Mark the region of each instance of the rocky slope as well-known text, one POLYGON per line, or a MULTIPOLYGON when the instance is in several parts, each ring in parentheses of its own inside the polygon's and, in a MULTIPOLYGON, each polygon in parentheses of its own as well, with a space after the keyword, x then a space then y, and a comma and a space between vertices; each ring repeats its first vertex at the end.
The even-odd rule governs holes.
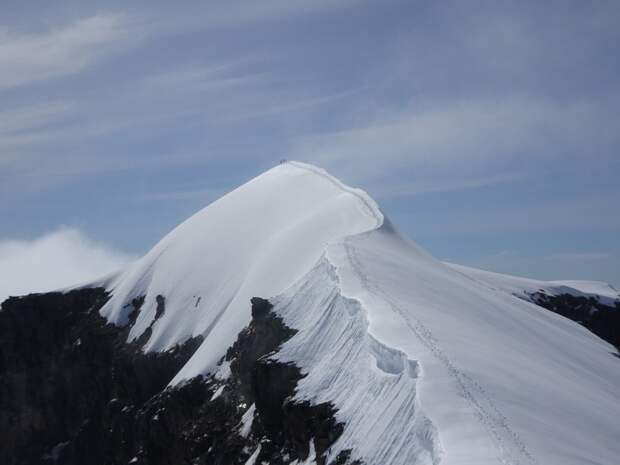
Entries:
MULTIPOLYGON (((195 350, 200 340, 190 340, 166 352, 144 354, 138 342, 126 343, 128 329, 111 325, 97 313, 109 297, 102 288, 94 288, 8 299, 0 313, 0 427, 3 443, 0 453, 0 462, 7 465, 30 464, 246 464, 251 456, 258 463, 286 464, 307 459, 310 455, 319 464, 325 464, 325 452, 343 431, 334 417, 334 406, 328 403, 313 405, 292 400, 296 385, 303 376, 296 366, 269 359, 269 355, 294 333, 272 311, 269 301, 257 298, 252 301, 252 320, 227 352, 222 363, 227 367, 228 376, 199 376, 173 387, 166 388, 167 384, 195 350)), ((344 452, 331 465, 347 463, 348 453, 344 452)), ((138 313, 141 302, 137 299, 134 310, 138 313)))

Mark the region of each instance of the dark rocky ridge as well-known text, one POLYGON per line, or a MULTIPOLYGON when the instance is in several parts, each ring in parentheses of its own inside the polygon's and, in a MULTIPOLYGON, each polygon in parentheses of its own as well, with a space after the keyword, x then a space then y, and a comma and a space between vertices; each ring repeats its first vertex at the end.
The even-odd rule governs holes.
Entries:
MULTIPOLYGON (((150 327, 136 342, 126 343, 128 331, 138 316, 145 298, 134 299, 130 304, 129 327, 121 328, 108 324, 98 311, 109 297, 103 289, 82 289, 64 294, 56 293, 34 295, 6 300, 0 312, 0 439, 0 463, 9 465, 26 464, 243 464, 260 447, 256 463, 284 464, 308 458, 311 442, 319 465, 350 464, 350 452, 342 453, 332 464, 326 464, 325 454, 342 432, 343 426, 335 421, 335 407, 328 403, 317 405, 293 401, 294 390, 303 375, 295 365, 279 363, 270 358, 280 345, 295 334, 273 311, 269 301, 258 298, 251 299, 252 322, 239 335, 222 360, 222 366, 229 366, 230 374, 224 380, 214 376, 194 378, 176 387, 165 389, 168 383, 201 343, 199 337, 167 352, 144 355, 141 348, 151 335, 150 327), (242 429, 244 413, 246 417, 248 428, 242 429)), ((619 343, 620 303, 614 308, 584 297, 535 293, 530 300, 550 310, 577 321, 617 347, 619 343)), ((151 326, 165 313, 165 297, 157 296, 156 316, 151 326)))
MULTIPOLYGON (((61 293, 35 294, 20 298, 11 298, 4 302, 0 314, 0 435, 4 443, 0 451, 0 463, 6 464, 50 462, 53 456, 61 453, 60 446, 52 454, 50 446, 65 444, 61 456, 70 453, 84 463, 95 463, 93 457, 104 456, 109 446, 106 431, 110 426, 104 413, 115 404, 141 404, 162 390, 200 344, 199 338, 188 341, 183 345, 161 354, 144 354, 139 343, 126 343, 129 327, 121 328, 109 324, 97 313, 109 297, 101 287, 61 293), (50 460, 40 459, 48 453, 50 460)), ((133 315, 134 321, 144 299, 135 299, 133 315)))
MULTIPOLYGON (((64 294, 52 293, 8 299, 0 312, 0 436, 3 442, 0 452, 0 463, 8 465, 27 464, 243 464, 260 445, 256 463, 263 461, 276 465, 307 458, 312 441, 319 465, 325 465, 325 453, 342 432, 343 426, 334 419, 335 408, 330 404, 314 405, 292 401, 296 385, 303 375, 295 365, 279 363, 269 358, 282 342, 295 334, 271 310, 271 303, 262 299, 252 299, 252 322, 239 336, 222 361, 230 367, 230 375, 225 379, 197 377, 171 389, 165 387, 200 344, 198 337, 164 353, 144 354, 140 347, 151 336, 148 330, 136 342, 126 343, 129 327, 121 328, 107 323, 97 312, 109 297, 103 289, 81 289, 64 294), (242 431, 242 417, 254 404, 252 426, 242 431)), ((135 322, 144 300, 140 298, 131 302, 130 325, 135 322)), ((350 463, 349 453, 342 453, 332 465, 350 463)), ((158 317, 165 311, 164 296, 157 296, 158 317)))
POLYGON ((563 294, 555 296, 542 292, 530 293, 530 300, 538 305, 572 320, 582 325, 601 338, 613 345, 620 350, 620 300, 616 300, 613 307, 602 303, 594 297, 575 296, 568 294, 563 294))

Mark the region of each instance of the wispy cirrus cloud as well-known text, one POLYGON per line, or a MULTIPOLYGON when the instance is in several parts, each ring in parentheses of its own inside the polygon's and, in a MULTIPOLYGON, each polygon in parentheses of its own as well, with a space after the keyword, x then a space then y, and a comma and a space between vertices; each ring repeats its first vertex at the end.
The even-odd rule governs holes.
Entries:
MULTIPOLYGON (((158 164, 163 160, 168 165, 176 160, 183 161, 176 152, 171 156, 152 153, 132 153, 130 157, 109 153, 104 156, 100 154, 96 144, 97 140, 107 140, 115 134, 126 136, 129 132, 148 140, 154 131, 173 132, 181 125, 187 128, 205 127, 216 128, 247 124, 253 119, 286 119, 287 115, 310 113, 354 96, 363 89, 357 88, 327 94, 303 93, 296 86, 300 84, 275 75, 270 70, 269 57, 264 54, 249 54, 228 60, 211 59, 199 64, 186 64, 173 69, 153 71, 119 87, 112 99, 107 95, 90 95, 87 101, 54 101, 31 106, 17 107, 0 112, 0 123, 6 122, 6 126, 0 128, 0 162, 5 168, 2 178, 33 176, 39 177, 52 176, 52 181, 82 173, 90 174, 99 169, 104 172, 124 166, 134 167, 148 163, 158 164), (42 154, 53 146, 60 147, 51 159, 42 154), (89 151, 74 151, 74 147, 89 144, 89 151)), ((209 156, 203 150, 202 159, 209 156)))
POLYGON ((198 189, 176 190, 172 191, 150 192, 146 193, 141 196, 141 200, 149 201, 181 201, 185 202, 191 200, 203 202, 203 205, 218 199, 230 191, 232 188, 213 188, 211 189, 198 189))
POLYGON ((505 174, 501 174, 477 177, 463 178, 452 177, 445 179, 432 179, 434 180, 421 179, 399 183, 382 184, 378 183, 375 187, 371 189, 374 197, 381 199, 387 199, 395 197, 409 196, 467 190, 493 186, 522 180, 523 176, 519 173, 509 173, 505 174))
POLYGON ((264 0, 260 2, 249 2, 240 0, 201 2, 193 7, 193 15, 179 15, 176 6, 171 3, 163 7, 163 16, 160 11, 152 16, 169 23, 172 18, 172 28, 189 28, 228 29, 256 24, 290 20, 298 17, 336 11, 350 7, 363 6, 369 0, 264 0))
POLYGON ((613 258, 615 254, 611 252, 584 252, 578 253, 571 252, 567 253, 562 253, 554 254, 544 257, 549 260, 553 260, 577 262, 586 261, 608 260, 613 258))
MULTIPOLYGON (((464 186, 486 185, 513 179, 514 174, 505 176, 498 172, 511 163, 516 163, 534 168, 541 157, 562 160, 568 158, 587 158, 613 155, 597 148, 614 146, 620 126, 606 111, 593 104, 573 103, 558 103, 536 99, 511 97, 502 99, 488 99, 446 103, 425 109, 415 109, 388 116, 383 115, 361 126, 336 132, 312 135, 301 140, 295 150, 297 156, 337 170, 343 165, 354 166, 356 176, 361 179, 380 177, 386 173, 405 168, 423 175, 431 174, 440 185, 442 176, 458 176, 464 186), (555 151, 546 150, 551 143, 555 151)), ((421 191, 433 190, 433 186, 428 186, 421 191)), ((415 194, 419 189, 411 188, 415 194)))
POLYGON ((0 70, 0 90, 77 73, 115 53, 125 52, 140 41, 144 33, 141 25, 124 14, 110 13, 100 13, 93 16, 83 18, 61 27, 54 27, 42 32, 32 33, 23 33, 10 30, 6 27, 0 30, 0 70))
POLYGON ((15 162, 22 163, 29 161, 29 156, 24 150, 50 141, 56 131, 55 126, 71 120, 78 113, 78 107, 71 101, 53 100, 33 105, 20 106, 13 108, 0 110, 0 167, 4 168, 4 172, 6 176, 7 166, 15 162))
POLYGON ((21 133, 25 131, 40 129, 63 119, 72 113, 75 108, 75 104, 67 101, 50 101, 42 103, 21 107, 9 110, 5 109, 0 111, 0 135, 6 136, 10 134, 21 133))

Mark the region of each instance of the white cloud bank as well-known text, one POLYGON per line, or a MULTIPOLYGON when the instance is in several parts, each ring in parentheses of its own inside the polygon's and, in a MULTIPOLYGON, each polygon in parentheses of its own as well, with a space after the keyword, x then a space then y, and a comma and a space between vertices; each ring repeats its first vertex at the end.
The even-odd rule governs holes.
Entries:
POLYGON ((108 248, 91 240, 77 229, 64 228, 30 241, 18 240, 0 240, 0 302, 12 295, 20 295, 36 292, 50 291, 90 281, 117 270, 135 257, 108 248))

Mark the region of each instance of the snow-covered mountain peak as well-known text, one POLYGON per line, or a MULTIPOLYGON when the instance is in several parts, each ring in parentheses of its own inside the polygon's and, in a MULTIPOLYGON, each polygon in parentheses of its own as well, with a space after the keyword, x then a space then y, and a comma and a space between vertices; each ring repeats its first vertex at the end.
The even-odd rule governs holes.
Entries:
POLYGON ((344 425, 341 437, 327 450, 328 464, 347 451, 367 465, 446 464, 553 464, 612 463, 620 452, 617 442, 620 401, 617 391, 620 379, 616 349, 578 324, 514 295, 524 282, 440 262, 398 232, 367 193, 347 186, 317 167, 286 161, 222 197, 178 226, 141 259, 104 284, 112 296, 100 311, 108 320, 121 325, 130 324, 129 340, 139 339, 144 351, 164 351, 197 335, 204 340, 171 382, 172 387, 199 375, 212 374, 225 378, 230 374, 222 358, 251 320, 250 301, 254 296, 270 300, 274 312, 294 333, 271 358, 300 368, 305 375, 296 386, 296 400, 335 406, 337 421, 344 425), (141 301, 140 312, 134 312, 136 300, 141 301))
POLYGON ((130 339, 137 338, 151 326, 152 333, 145 347, 147 351, 164 350, 193 336, 208 336, 206 344, 215 346, 213 364, 221 354, 221 349, 230 346, 236 335, 249 321, 248 301, 252 296, 273 296, 283 291, 308 271, 324 252, 327 244, 344 237, 379 227, 383 222, 383 216, 376 204, 365 192, 346 186, 320 168, 296 162, 284 162, 255 178, 206 207, 181 224, 165 237, 147 254, 107 284, 113 296, 101 313, 117 325, 126 323, 133 298, 145 296, 143 310, 131 330, 130 339), (165 312, 154 324, 158 295, 165 296, 165 312))

